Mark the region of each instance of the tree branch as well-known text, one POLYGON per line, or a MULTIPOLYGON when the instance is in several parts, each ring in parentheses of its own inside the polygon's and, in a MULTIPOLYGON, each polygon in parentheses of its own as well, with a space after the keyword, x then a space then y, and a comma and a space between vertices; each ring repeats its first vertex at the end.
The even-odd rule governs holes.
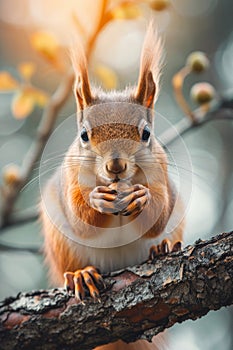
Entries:
POLYGON ((159 257, 152 263, 146 263, 113 273, 109 276, 105 277, 106 289, 101 292, 101 303, 96 303, 88 298, 85 305, 77 304, 73 296, 69 295, 62 289, 44 290, 25 293, 21 293, 15 298, 8 298, 0 304, 0 341, 2 348, 6 349, 66 349, 91 349, 96 346, 121 339, 127 342, 135 341, 140 338, 150 340, 155 335, 178 322, 182 322, 188 319, 196 319, 206 314, 211 310, 215 310, 233 303, 233 232, 219 235, 207 241, 197 241, 194 245, 186 247, 182 252, 172 253, 159 257))
POLYGON ((21 190, 27 182, 36 163, 40 157, 46 143, 51 134, 58 115, 58 111, 59 111, 66 101, 71 92, 74 79, 74 74, 72 69, 70 69, 61 81, 59 85, 54 93, 51 97, 46 108, 44 109, 41 121, 39 125, 36 138, 24 158, 24 159, 19 180, 14 185, 7 188, 3 188, 3 196, 2 201, 3 201, 1 210, 0 225, 2 227, 6 226, 10 220, 10 216, 14 206, 16 200, 21 190))
POLYGON ((195 121, 193 121, 189 118, 184 117, 178 122, 162 133, 159 137, 159 139, 165 148, 170 144, 176 140, 179 136, 183 135, 189 131, 193 130, 195 128, 200 127, 207 123, 211 121, 222 120, 233 120, 233 96, 229 96, 228 94, 224 94, 220 100, 215 100, 210 103, 203 108, 202 106, 193 111, 192 114, 195 121))

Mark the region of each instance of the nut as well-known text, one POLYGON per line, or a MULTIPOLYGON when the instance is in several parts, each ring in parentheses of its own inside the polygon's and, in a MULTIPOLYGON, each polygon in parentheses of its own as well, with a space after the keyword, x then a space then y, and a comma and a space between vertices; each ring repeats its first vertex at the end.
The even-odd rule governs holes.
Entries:
POLYGON ((123 181, 117 181, 119 182, 114 182, 109 185, 109 188, 116 190, 118 192, 122 192, 126 190, 126 189, 130 187, 131 184, 129 182, 123 181))

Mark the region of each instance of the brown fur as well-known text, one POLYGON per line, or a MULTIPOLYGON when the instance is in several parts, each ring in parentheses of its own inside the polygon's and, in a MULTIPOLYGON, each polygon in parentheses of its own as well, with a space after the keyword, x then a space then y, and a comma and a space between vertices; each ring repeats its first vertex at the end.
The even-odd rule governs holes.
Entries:
POLYGON ((159 91, 159 82, 161 71, 162 64, 163 60, 163 49, 161 40, 158 36, 154 26, 153 22, 150 22, 146 35, 143 46, 142 51, 141 61, 140 72, 137 89, 136 90, 135 97, 138 102, 148 108, 152 108, 158 95, 159 91))
MULTIPOLYGON (((162 50, 161 41, 157 37, 151 23, 148 30, 142 52, 139 78, 137 87, 120 92, 111 92, 107 94, 100 90, 92 90, 89 82, 86 59, 80 48, 73 50, 72 59, 76 74, 75 94, 78 108, 78 126, 80 131, 85 124, 91 142, 83 146, 78 136, 67 153, 62 167, 50 180, 42 196, 41 215, 45 240, 44 245, 46 261, 49 266, 51 280, 62 286, 64 272, 82 269, 91 263, 93 256, 87 256, 88 248, 81 246, 87 242, 95 243, 103 235, 103 242, 110 228, 117 227, 118 217, 104 213, 92 208, 90 204, 90 194, 96 186, 108 186, 115 175, 107 174, 110 178, 106 180, 106 164, 112 164, 111 160, 115 158, 119 159, 118 164, 126 164, 128 167, 121 166, 122 170, 119 175, 120 179, 130 178, 131 185, 142 185, 149 189, 150 201, 141 212, 128 217, 125 222, 130 223, 136 220, 137 225, 144 233, 142 242, 154 238, 161 238, 174 206, 175 192, 173 187, 168 178, 165 153, 152 134, 149 146, 140 142, 140 122, 144 121, 153 130, 154 122, 152 109, 148 112, 147 108, 152 108, 157 96, 162 57, 162 50), (104 228, 100 232, 97 228, 104 228), (79 156, 80 160, 74 161, 79 156)), ((142 341, 127 345, 120 342, 97 348, 103 350, 126 349, 157 349, 156 343, 150 344, 142 341)), ((182 239, 183 223, 181 223, 170 238, 172 244, 182 239)), ((124 250, 120 247, 109 247, 109 254, 110 259, 119 250, 120 255, 124 250)), ((95 255, 100 259, 102 252, 105 257, 104 248, 99 249, 94 247, 90 254, 95 255)), ((134 255, 133 251, 128 251, 128 255, 134 255)), ((126 247, 131 247, 130 242, 126 247)))

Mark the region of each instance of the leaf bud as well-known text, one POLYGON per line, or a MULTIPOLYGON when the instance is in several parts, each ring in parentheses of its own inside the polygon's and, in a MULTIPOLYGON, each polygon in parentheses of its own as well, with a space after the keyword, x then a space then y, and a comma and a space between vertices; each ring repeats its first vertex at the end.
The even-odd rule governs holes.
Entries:
POLYGON ((3 180, 5 184, 12 186, 16 185, 20 180, 20 170, 19 166, 13 163, 9 163, 11 164, 8 164, 3 168, 2 173, 3 180))
POLYGON ((206 82, 201 82, 193 85, 190 92, 190 96, 193 101, 196 102, 201 105, 202 104, 209 102, 214 99, 214 98, 216 95, 216 91, 214 87, 210 84, 206 82))
POLYGON ((207 69, 208 69, 209 65, 209 60, 205 53, 200 51, 197 51, 193 52, 187 57, 186 64, 193 72, 197 72, 198 73, 202 72, 207 69))

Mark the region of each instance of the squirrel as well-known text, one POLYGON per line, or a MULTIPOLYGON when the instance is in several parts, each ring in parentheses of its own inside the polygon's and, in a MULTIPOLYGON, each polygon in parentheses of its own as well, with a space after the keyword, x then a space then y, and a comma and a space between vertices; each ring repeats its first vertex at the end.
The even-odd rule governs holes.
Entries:
MULTIPOLYGON (((180 200, 175 188, 168 175, 166 153, 155 137, 154 132, 154 105, 158 95, 163 52, 161 40, 156 33, 153 23, 149 23, 142 50, 139 76, 137 86, 127 88, 123 91, 115 91, 105 92, 101 89, 92 87, 89 80, 86 57, 80 47, 73 48, 72 61, 76 78, 74 92, 77 104, 77 117, 78 131, 77 136, 64 157, 64 161, 47 183, 43 192, 40 208, 40 216, 43 227, 45 260, 49 267, 51 281, 60 286, 65 285, 65 289, 74 291, 76 299, 80 302, 84 301, 87 291, 94 300, 99 299, 99 286, 102 282, 101 274, 124 268, 128 266, 142 263, 149 258, 153 259, 158 254, 181 249, 183 230, 183 219, 169 235, 165 229, 175 208, 175 203, 180 200)), ((125 344, 120 341, 97 349, 155 349, 156 345, 140 340, 132 344, 125 344)))

